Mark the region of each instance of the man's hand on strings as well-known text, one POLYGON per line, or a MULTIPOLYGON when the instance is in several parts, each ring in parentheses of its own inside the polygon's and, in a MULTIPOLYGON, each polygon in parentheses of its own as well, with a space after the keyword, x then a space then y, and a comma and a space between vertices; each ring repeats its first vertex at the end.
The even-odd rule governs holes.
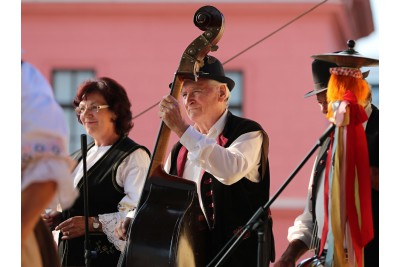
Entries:
POLYGON ((174 132, 175 132, 180 138, 189 126, 183 118, 181 113, 180 106, 178 102, 173 96, 169 95, 165 96, 159 103, 159 116, 164 122, 169 129, 174 132))

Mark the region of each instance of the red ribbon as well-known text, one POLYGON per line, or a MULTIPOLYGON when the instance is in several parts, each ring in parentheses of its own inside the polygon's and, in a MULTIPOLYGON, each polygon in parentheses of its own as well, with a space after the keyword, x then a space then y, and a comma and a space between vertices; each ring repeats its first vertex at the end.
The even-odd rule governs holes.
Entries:
POLYGON ((331 141, 330 142, 330 146, 328 150, 328 154, 326 160, 326 166, 324 184, 324 224, 323 226, 321 239, 320 246, 320 250, 318 255, 321 256, 323 252, 327 237, 329 221, 328 211, 329 211, 328 207, 329 201, 329 171, 331 158, 332 154, 333 134, 332 132, 330 136, 331 141))
POLYGON ((363 108, 357 102, 355 95, 351 91, 346 91, 343 99, 348 102, 350 119, 347 128, 346 173, 346 205, 349 224, 352 237, 352 241, 358 266, 362 266, 363 258, 362 248, 374 237, 371 203, 371 189, 369 163, 369 155, 367 141, 364 129, 362 123, 366 121, 368 117, 363 108), (360 204, 361 224, 357 215, 355 193, 355 180, 357 175, 358 180, 360 204))

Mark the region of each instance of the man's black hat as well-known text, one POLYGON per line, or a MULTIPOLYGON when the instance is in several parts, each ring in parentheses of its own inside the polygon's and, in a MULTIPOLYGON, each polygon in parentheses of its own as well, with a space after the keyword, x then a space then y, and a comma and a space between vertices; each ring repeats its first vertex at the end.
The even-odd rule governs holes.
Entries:
POLYGON ((331 75, 329 69, 333 67, 339 67, 334 63, 328 62, 316 59, 312 62, 312 72, 314 84, 314 89, 303 96, 306 98, 317 94, 326 90, 327 90, 327 86, 331 75))
MULTIPOLYGON (((332 62, 327 61, 318 59, 315 59, 312 63, 312 72, 314 84, 314 89, 303 96, 306 98, 317 94, 326 90, 327 90, 328 83, 331 75, 330 72, 330 68, 336 67, 340 67, 338 65, 332 62)), ((341 51, 337 51, 326 55, 337 55, 337 57, 341 57, 341 51)), ((364 80, 367 76, 368 78, 369 71, 367 71, 362 73, 364 80)))
POLYGON ((225 73, 222 65, 220 61, 216 58, 212 56, 207 55, 204 59, 204 64, 199 70, 198 75, 200 78, 204 78, 218 81, 222 83, 226 83, 231 92, 235 85, 235 82, 231 79, 230 78, 225 76, 225 73))
MULTIPOLYGON (((198 73, 197 73, 199 78, 204 78, 218 81, 222 83, 226 83, 229 90, 230 90, 231 92, 235 85, 235 83, 233 80, 226 76, 222 65, 220 61, 216 58, 212 56, 207 55, 204 59, 204 65, 200 68, 198 73)), ((171 82, 169 85, 170 89, 172 85, 172 83, 171 82)))

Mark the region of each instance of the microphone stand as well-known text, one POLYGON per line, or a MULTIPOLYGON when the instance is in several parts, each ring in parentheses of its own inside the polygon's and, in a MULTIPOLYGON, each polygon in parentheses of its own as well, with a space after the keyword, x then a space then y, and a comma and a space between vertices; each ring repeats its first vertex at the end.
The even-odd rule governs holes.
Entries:
POLYGON ((308 160, 318 147, 322 145, 325 140, 329 135, 336 127, 333 123, 323 134, 318 140, 314 146, 306 156, 281 187, 275 194, 265 205, 260 207, 246 224, 243 228, 239 235, 234 235, 225 245, 206 267, 216 267, 221 265, 229 256, 233 251, 240 243, 247 232, 252 231, 258 229, 258 253, 257 266, 262 267, 262 250, 260 247, 264 241, 264 237, 260 237, 263 233, 261 229, 264 223, 262 216, 266 214, 265 213, 271 205, 282 192, 291 181, 298 172, 308 160))
POLYGON ((91 259, 96 257, 96 251, 91 251, 90 249, 89 230, 89 211, 88 190, 87 169, 86 165, 87 145, 87 139, 85 134, 81 134, 81 149, 82 153, 83 173, 83 185, 84 199, 83 197, 84 203, 84 207, 85 229, 85 238, 84 243, 85 253, 84 251, 85 265, 89 267, 91 263, 91 259))

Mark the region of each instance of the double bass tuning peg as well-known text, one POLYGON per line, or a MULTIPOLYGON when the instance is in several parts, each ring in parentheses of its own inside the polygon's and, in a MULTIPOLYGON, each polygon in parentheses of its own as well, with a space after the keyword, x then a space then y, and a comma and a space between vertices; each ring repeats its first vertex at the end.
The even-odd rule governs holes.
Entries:
POLYGON ((211 45, 210 51, 212 52, 217 51, 219 47, 217 45, 213 45, 212 47, 211 45))
POLYGON ((202 12, 198 12, 194 17, 194 24, 199 28, 202 30, 206 30, 207 27, 210 23, 212 18, 211 18, 210 14, 202 12))

